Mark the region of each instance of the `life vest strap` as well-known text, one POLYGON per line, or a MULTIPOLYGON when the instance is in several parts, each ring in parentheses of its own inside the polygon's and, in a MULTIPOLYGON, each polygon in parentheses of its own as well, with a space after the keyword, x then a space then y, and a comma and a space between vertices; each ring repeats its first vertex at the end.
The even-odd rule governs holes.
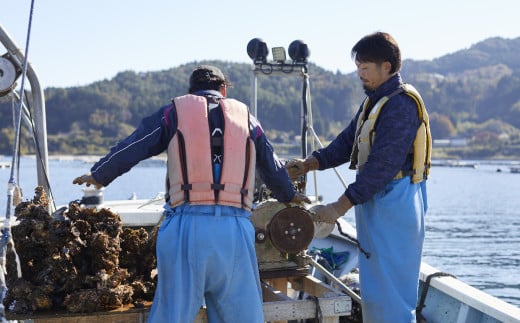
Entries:
POLYGON ((211 137, 211 146, 214 147, 222 147, 223 145, 223 138, 221 137, 211 137))
MULTIPOLYGON (((246 144, 245 155, 245 162, 244 175, 241 190, 240 188, 241 198, 241 202, 242 206, 246 206, 247 205, 247 201, 246 200, 248 192, 247 185, 249 179, 248 177, 250 173, 251 159, 252 151, 251 138, 247 138, 246 144)), ((249 122, 249 114, 248 116, 248 124, 249 122)))
POLYGON ((224 184, 220 184, 215 183, 211 184, 211 189, 216 190, 224 190, 225 186, 224 184))
POLYGON ((400 170, 397 174, 393 179, 396 180, 401 179, 405 177, 412 176, 415 174, 415 170, 412 170, 414 169, 406 171, 400 170))

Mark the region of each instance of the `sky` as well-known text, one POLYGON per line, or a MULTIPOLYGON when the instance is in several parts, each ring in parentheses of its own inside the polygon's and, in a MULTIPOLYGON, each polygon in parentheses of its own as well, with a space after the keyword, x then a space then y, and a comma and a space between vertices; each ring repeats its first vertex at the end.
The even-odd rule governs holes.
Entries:
MULTIPOLYGON (((403 59, 429 60, 467 48, 490 37, 501 37, 509 39, 520 37, 520 25, 517 21, 520 4, 519 0, 446 0, 424 1, 419 0, 367 1, 335 0, 264 0, 255 2, 243 0, 200 1, 164 0, 94 0, 84 1, 62 0, 34 0, 28 55, 29 61, 39 77, 42 88, 80 86, 111 78, 121 71, 149 72, 164 70, 201 60, 219 60, 241 63, 251 63, 246 50, 249 41, 257 37, 263 39, 269 48, 282 46, 287 49, 292 40, 303 40, 310 49, 309 61, 330 71, 348 73, 355 71, 355 66, 350 57, 350 49, 363 36, 376 31, 389 32, 399 43, 403 59)), ((31 5, 31 0, 0 0, 0 23, 25 54, 31 5)), ((7 50, 0 45, 0 56, 7 50)))

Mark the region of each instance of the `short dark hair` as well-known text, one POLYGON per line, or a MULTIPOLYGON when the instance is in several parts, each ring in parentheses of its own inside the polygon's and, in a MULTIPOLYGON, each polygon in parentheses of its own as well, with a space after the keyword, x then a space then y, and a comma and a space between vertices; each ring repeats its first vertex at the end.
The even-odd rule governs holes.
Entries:
POLYGON ((220 69, 214 66, 208 65, 198 65, 193 71, 190 77, 189 82, 189 94, 201 90, 220 90, 222 85, 228 85, 229 83, 220 69))
POLYGON ((401 67, 401 55, 399 47, 395 39, 390 34, 383 32, 375 32, 364 37, 355 44, 351 51, 351 56, 355 61, 362 62, 371 62, 379 64, 387 61, 391 63, 391 67, 390 74, 392 74, 399 71, 401 67))

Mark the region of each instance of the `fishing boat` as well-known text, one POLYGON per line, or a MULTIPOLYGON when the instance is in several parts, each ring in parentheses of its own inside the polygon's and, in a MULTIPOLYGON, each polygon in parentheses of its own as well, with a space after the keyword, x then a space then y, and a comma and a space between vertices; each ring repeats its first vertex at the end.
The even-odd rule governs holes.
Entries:
MULTIPOLYGON (((311 197, 313 202, 311 206, 286 205, 275 201, 261 182, 256 184, 255 207, 251 218, 256 230, 256 246, 263 291, 265 319, 270 322, 289 321, 312 319, 328 322, 361 322, 361 299, 356 279, 358 259, 364 256, 364 250, 357 244, 355 229, 342 217, 333 225, 317 223, 312 220, 312 208, 321 203, 316 176, 310 172, 314 179, 314 189, 306 186, 308 178, 304 177, 295 182, 296 187, 311 197)), ((488 322, 520 322, 520 309, 468 285, 449 274, 422 262, 417 310, 421 322, 465 322, 469 323, 488 322)), ((48 178, 48 157, 46 136, 45 103, 43 90, 36 74, 17 45, 0 24, 0 39, 7 52, 0 57, 0 95, 11 95, 19 104, 19 113, 34 131, 37 157, 37 184, 48 192, 52 192, 48 178), (23 97, 28 97, 31 104, 31 113, 24 102, 23 97), (25 77, 30 85, 30 92, 23 88, 25 77), (22 87, 17 89, 15 83, 22 77, 22 87)), ((284 54, 268 62, 265 56, 251 55, 253 60, 251 82, 251 110, 257 115, 257 86, 259 77, 290 77, 302 80, 302 119, 301 149, 302 157, 321 144, 312 126, 312 112, 307 61, 298 54, 305 56, 306 45, 297 41, 288 48, 293 61, 287 61, 284 54)), ((135 227, 155 227, 161 220, 164 200, 160 193, 150 191, 151 199, 140 199, 109 201, 103 199, 103 190, 85 189, 82 204, 86 207, 107 208, 119 214, 124 225, 135 227)), ((21 322, 145 322, 149 307, 145 306, 141 308, 128 308, 109 311, 71 315, 66 313, 40 316, 36 313, 16 318, 21 322)), ((2 228, 4 232, 17 223, 8 210, 2 228)), ((202 308, 195 322, 207 322, 205 312, 202 308)), ((53 198, 50 194, 49 212, 54 213, 53 198)), ((340 174, 336 171, 340 184, 346 185, 340 174)), ((10 184, 8 197, 12 196, 10 184)))

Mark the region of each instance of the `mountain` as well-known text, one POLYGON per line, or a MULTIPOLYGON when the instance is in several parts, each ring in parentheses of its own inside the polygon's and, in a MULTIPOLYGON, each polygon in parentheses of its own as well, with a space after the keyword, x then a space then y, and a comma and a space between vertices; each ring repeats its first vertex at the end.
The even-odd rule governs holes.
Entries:
MULTIPOLYGON (((429 61, 403 60, 402 76, 405 81, 414 85, 421 93, 428 107, 434 139, 461 138, 489 147, 507 146, 509 151, 516 151, 520 141, 520 56, 520 37, 515 39, 489 38, 470 47, 429 61)), ((234 84, 227 94, 246 103, 250 102, 251 64, 220 61, 197 61, 162 71, 141 73, 122 71, 110 80, 105 79, 83 87, 49 88, 45 90, 50 153, 88 154, 95 153, 105 153, 109 147, 132 132, 143 117, 154 112, 160 107, 170 103, 171 98, 186 93, 190 72, 198 64, 212 64, 220 67, 234 84)), ((309 73, 315 131, 326 140, 333 138, 345 127, 357 110, 364 95, 355 72, 347 74, 329 71, 310 63, 309 73)), ((302 80, 280 77, 259 77, 258 102, 258 116, 272 141, 284 141, 301 132, 299 125, 302 90, 302 80)), ((10 154, 12 147, 12 114, 11 103, 4 98, 0 98, 0 154, 10 154)), ((496 150, 487 154, 498 154, 496 150)))
POLYGON ((407 60, 403 69, 412 74, 424 73, 448 75, 449 74, 461 74, 469 70, 477 70, 486 66, 505 65, 516 71, 520 71, 520 60, 518 57, 518 51, 520 48, 520 37, 513 39, 506 39, 497 37, 487 39, 472 46, 468 49, 461 50, 429 61, 423 61, 407 60))

